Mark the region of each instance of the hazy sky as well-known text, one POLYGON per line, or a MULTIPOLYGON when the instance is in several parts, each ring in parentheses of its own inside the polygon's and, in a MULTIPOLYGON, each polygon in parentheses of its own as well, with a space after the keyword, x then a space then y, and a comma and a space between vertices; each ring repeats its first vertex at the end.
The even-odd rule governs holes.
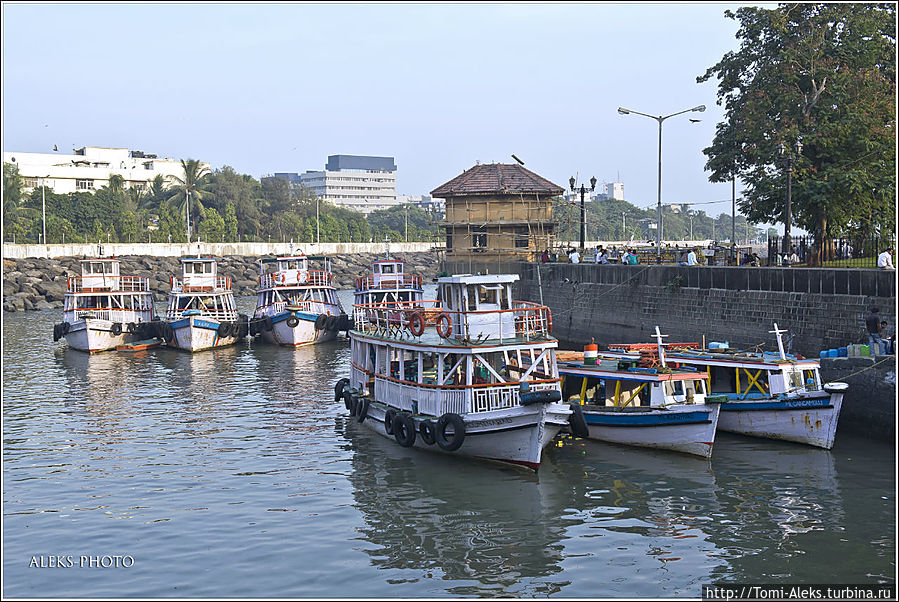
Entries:
POLYGON ((724 201, 695 207, 713 214, 730 213, 731 185, 709 183, 702 149, 709 146, 723 110, 716 104, 717 80, 698 85, 695 79, 737 46, 736 23, 723 15, 741 5, 708 3, 553 4, 403 4, 225 3, 68 4, 3 4, 3 151, 50 152, 56 143, 62 153, 81 146, 126 147, 177 159, 192 158, 259 177, 278 171, 321 170, 330 154, 394 156, 397 164, 397 189, 400 194, 425 194, 478 162, 512 163, 513 152, 532 170, 563 187, 575 173, 582 180, 623 181, 627 200, 640 207, 656 206, 659 124, 647 117, 617 114, 619 105, 653 115, 666 115, 704 103, 707 112, 679 115, 663 122, 663 203, 724 201))

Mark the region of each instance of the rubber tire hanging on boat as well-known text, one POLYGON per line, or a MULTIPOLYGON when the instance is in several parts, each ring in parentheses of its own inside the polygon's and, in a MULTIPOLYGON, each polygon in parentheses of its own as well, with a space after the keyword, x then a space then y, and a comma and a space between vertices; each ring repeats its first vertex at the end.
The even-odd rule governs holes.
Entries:
POLYGON ((439 447, 445 451, 456 451, 462 446, 465 436, 465 425, 462 417, 454 413, 445 413, 437 420, 435 432, 436 441, 439 447), (452 439, 448 440, 446 436, 447 427, 452 425, 454 430, 452 439))
POLYGON ((389 435, 393 435, 393 431, 394 425, 393 426, 394 418, 397 414, 394 409, 391 408, 386 411, 384 420, 385 432, 389 435))
POLYGON ((315 330, 323 330, 325 327, 327 322, 328 316, 324 314, 320 314, 316 319, 315 324, 315 330))
POLYGON ((326 330, 336 330, 337 326, 338 320, 337 316, 332 315, 328 316, 326 324, 326 330))
POLYGON ((357 421, 361 423, 366 419, 370 403, 369 398, 365 397, 358 397, 358 406, 356 415, 357 417, 357 421))
POLYGON ((68 322, 65 322, 61 323, 62 328, 61 332, 63 336, 67 334, 69 334, 68 333, 70 329, 70 323, 68 322))
POLYGON ((576 437, 581 438, 589 438, 589 431, 581 405, 578 403, 571 403, 570 406, 572 413, 569 417, 569 423, 572 434, 576 437))
POLYGON ((299 325, 299 318, 293 315, 290 315, 286 320, 287 327, 294 328, 299 325))
POLYGON ((352 392, 349 390, 343 390, 342 395, 344 402, 345 407, 348 411, 351 410, 352 405, 351 400, 352 402, 352 392))
POLYGON ((335 404, 340 398, 343 394, 346 386, 351 381, 347 378, 340 378, 336 383, 334 389, 335 396, 334 397, 335 404))
POLYGON ((523 406, 527 406, 539 403, 552 403, 560 401, 562 397, 561 393, 556 390, 541 390, 527 393, 520 395, 520 404, 523 406))
POLYGON ((436 441, 435 432, 435 423, 427 418, 419 423, 419 434, 424 442, 429 445, 433 445, 436 441))
POLYGON ((136 324, 132 322, 131 323, 127 323, 125 327, 126 332, 130 333, 134 333, 136 329, 136 324))
POLYGON ((218 334, 220 338, 226 338, 230 336, 232 331, 230 323, 226 322, 221 322, 218 329, 218 334))
POLYGON ((116 322, 112 324, 111 329, 110 329, 112 334, 116 336, 120 335, 122 332, 122 324, 117 322, 116 322))
POLYGON ((174 340, 174 331, 170 323, 164 321, 161 326, 162 331, 162 335, 164 339, 167 343, 172 343, 174 340))
POLYGON ((404 413, 397 413, 393 421, 393 433, 396 440, 402 447, 409 447, 413 446, 416 438, 416 432, 414 420, 411 415, 404 413))
POLYGON ((272 320, 270 316, 265 316, 263 319, 263 326, 264 330, 269 332, 273 330, 273 324, 272 320))
POLYGON ((54 324, 53 331, 53 341, 55 342, 59 340, 61 336, 60 329, 61 331, 60 324, 54 324))

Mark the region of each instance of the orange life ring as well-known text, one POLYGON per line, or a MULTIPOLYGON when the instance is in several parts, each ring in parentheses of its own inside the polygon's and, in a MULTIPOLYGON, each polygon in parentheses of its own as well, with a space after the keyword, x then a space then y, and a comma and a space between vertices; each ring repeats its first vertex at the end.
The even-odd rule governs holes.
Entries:
POLYGON ((549 307, 546 307, 546 322, 547 332, 551 335, 553 328, 552 314, 549 307))
POLYGON ((423 334, 425 327, 425 322, 424 317, 420 311, 409 311, 406 315, 409 330, 413 336, 420 336, 423 334))
POLYGON ((446 313, 440 313, 436 320, 436 327, 438 334, 441 338, 448 338, 452 332, 453 328, 453 322, 451 316, 446 313))
POLYGON ((275 279, 276 283, 281 284, 285 282, 286 278, 283 272, 279 272, 275 274, 275 279))
POLYGON ((297 281, 301 283, 303 283, 307 282, 308 278, 309 277, 308 272, 299 272, 297 275, 297 281))

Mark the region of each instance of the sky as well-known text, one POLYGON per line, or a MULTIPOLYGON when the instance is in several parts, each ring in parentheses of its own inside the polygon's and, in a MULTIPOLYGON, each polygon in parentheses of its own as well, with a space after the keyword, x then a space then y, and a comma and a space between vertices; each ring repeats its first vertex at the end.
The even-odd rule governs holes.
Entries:
POLYGON ((700 84, 695 80, 737 46, 737 23, 723 14, 741 5, 712 3, 276 3, 4 3, 2 9, 2 151, 51 152, 54 144, 64 153, 83 146, 122 147, 176 159, 196 159, 258 178, 275 172, 322 170, 330 154, 392 156, 397 164, 397 193, 424 195, 478 163, 514 163, 514 153, 529 169, 563 187, 576 175, 579 183, 623 181, 626 200, 639 207, 657 206, 659 122, 639 115, 619 115, 618 106, 660 117, 705 104, 705 113, 685 113, 662 122, 662 204, 691 203, 713 215, 731 212, 731 185, 709 183, 702 150, 710 145, 724 111, 717 103, 717 79, 700 84))

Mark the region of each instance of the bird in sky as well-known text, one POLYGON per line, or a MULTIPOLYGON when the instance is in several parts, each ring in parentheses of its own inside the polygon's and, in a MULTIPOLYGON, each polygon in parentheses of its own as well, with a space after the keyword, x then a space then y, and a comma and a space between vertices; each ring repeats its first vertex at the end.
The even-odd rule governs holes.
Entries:
POLYGON ((57 145, 54 144, 53 151, 58 151, 57 145))
POLYGON ((692 119, 692 118, 688 120, 693 123, 697 123, 703 121, 700 119, 692 119))

